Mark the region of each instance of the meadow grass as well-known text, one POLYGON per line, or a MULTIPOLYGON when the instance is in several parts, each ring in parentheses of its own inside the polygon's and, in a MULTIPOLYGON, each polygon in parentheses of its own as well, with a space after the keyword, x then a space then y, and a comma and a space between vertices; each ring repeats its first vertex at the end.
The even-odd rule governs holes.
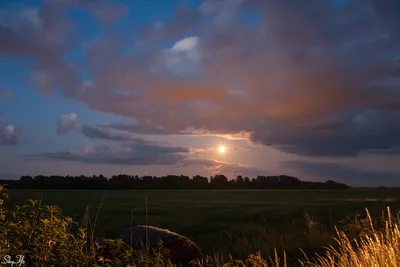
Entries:
MULTIPOLYGON (((282 265, 285 257, 288 266, 321 266, 312 264, 325 264, 322 259, 336 258, 345 244, 336 241, 350 240, 361 237, 365 232, 371 235, 371 228, 367 218, 361 215, 349 217, 358 213, 365 213, 364 208, 368 208, 373 218, 379 218, 383 209, 389 205, 393 211, 400 209, 400 191, 394 190, 263 190, 211 190, 207 191, 193 190, 109 191, 104 196, 103 191, 82 190, 9 190, 9 203, 18 204, 26 203, 26 199, 39 199, 41 195, 43 204, 59 205, 65 215, 73 217, 78 222, 82 221, 85 210, 90 212, 92 222, 97 221, 94 235, 115 238, 131 224, 149 224, 172 230, 187 236, 199 244, 207 255, 212 255, 200 266, 268 266, 264 264, 282 265), (325 245, 332 245, 327 256, 325 245), (101 202, 101 213, 96 211, 101 202), (235 260, 244 259, 242 263, 235 260), (338 233, 340 239, 335 238, 338 233)), ((350 241, 344 246, 355 251, 359 248, 350 241)), ((351 266, 349 265, 320 265, 324 266, 351 266)), ((371 219, 374 226, 379 224, 371 219)))
POLYGON ((377 229, 373 220, 366 209, 367 218, 365 222, 367 223, 363 229, 367 231, 357 239, 350 239, 346 233, 337 229, 336 230, 335 244, 327 246, 327 252, 323 255, 317 255, 313 260, 309 260, 304 252, 305 261, 300 260, 302 266, 313 267, 362 267, 366 266, 377 267, 393 267, 400 266, 400 215, 398 212, 396 217, 392 217, 389 207, 387 213, 387 217, 382 216, 382 223, 385 226, 381 229, 377 229))

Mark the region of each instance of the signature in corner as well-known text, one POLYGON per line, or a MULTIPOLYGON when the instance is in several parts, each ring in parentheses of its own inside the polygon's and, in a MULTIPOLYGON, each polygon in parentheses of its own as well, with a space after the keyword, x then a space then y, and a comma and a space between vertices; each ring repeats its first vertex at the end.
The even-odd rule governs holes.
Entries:
POLYGON ((26 256, 20 255, 16 255, 14 261, 11 255, 5 255, 2 262, 0 262, 1 264, 5 264, 13 266, 21 266, 26 263, 25 262, 24 257, 26 256))

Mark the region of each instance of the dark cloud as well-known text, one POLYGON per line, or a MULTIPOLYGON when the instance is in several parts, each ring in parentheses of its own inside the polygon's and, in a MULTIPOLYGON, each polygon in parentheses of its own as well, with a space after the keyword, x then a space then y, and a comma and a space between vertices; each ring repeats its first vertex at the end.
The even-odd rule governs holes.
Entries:
MULTIPOLYGON (((138 39, 132 41, 130 32, 108 34, 85 44, 85 59, 83 63, 93 80, 82 82, 75 66, 59 56, 70 44, 64 35, 72 22, 66 19, 59 7, 48 4, 42 7, 38 17, 47 19, 47 23, 28 31, 29 25, 19 32, 10 26, 1 26, 0 35, 0 51, 9 54, 35 55, 41 59, 35 69, 33 77, 37 88, 47 94, 59 87, 65 96, 87 103, 90 108, 137 119, 138 129, 160 129, 164 132, 176 133, 189 129, 205 129, 210 132, 231 134, 247 132, 252 142, 275 147, 289 153, 313 156, 354 156, 366 151, 389 151, 399 146, 400 92, 399 87, 400 69, 398 48, 400 44, 399 23, 400 11, 397 1, 348 0, 342 7, 332 7, 331 1, 309 0, 300 2, 296 0, 206 0, 196 9, 183 5, 177 8, 174 18, 169 22, 149 25, 140 29, 138 39), (250 27, 244 23, 241 15, 248 10, 260 14, 257 26, 250 27), (172 40, 176 42, 170 49, 159 49, 172 40), (34 36, 27 39, 23 33, 29 33, 34 36)), ((106 12, 96 12, 106 18, 114 18, 106 12)))
POLYGON ((321 123, 318 119, 286 123, 277 122, 266 127, 261 126, 249 137, 254 141, 269 146, 275 146, 280 150, 285 152, 309 156, 356 156, 362 153, 393 153, 395 148, 400 146, 400 123, 400 113, 395 111, 360 111, 346 113, 336 120, 330 121, 327 119, 321 123), (268 129, 263 132, 262 128, 268 129))
POLYGON ((83 135, 87 136, 86 137, 102 139, 107 140, 124 141, 145 142, 143 139, 137 138, 133 136, 124 130, 125 131, 116 131, 112 128, 105 126, 92 126, 85 124, 83 126, 81 131, 83 135))
POLYGON ((119 145, 114 146, 106 145, 89 145, 82 149, 69 151, 64 151, 47 153, 43 153, 39 155, 31 155, 27 156, 27 159, 35 160, 42 159, 47 159, 71 161, 94 164, 110 164, 133 165, 175 165, 188 157, 184 154, 190 151, 186 148, 182 147, 160 146, 143 143, 132 143, 130 144, 119 145))
POLYGON ((0 124, 0 145, 4 145, 13 146, 17 145, 19 141, 19 132, 17 128, 15 126, 11 125, 10 125, 3 127, 0 124))
POLYGON ((63 43, 66 41, 67 34, 73 27, 73 23, 67 19, 65 9, 68 4, 63 1, 44 1, 40 8, 24 6, 20 4, 10 5, 3 13, 0 20, 0 53, 22 56, 26 56, 42 58, 54 58, 71 46, 67 43, 63 43))
POLYGON ((316 176, 325 180, 332 179, 339 181, 343 181, 350 184, 377 185, 387 184, 394 185, 400 185, 400 173, 391 172, 375 171, 365 170, 352 168, 347 166, 343 164, 331 163, 326 163, 318 162, 320 163, 301 161, 286 161, 281 164, 281 167, 290 169, 294 169, 305 173, 309 175, 316 176))
POLYGON ((83 9, 91 13, 102 22, 107 24, 111 24, 115 22, 123 16, 127 14, 128 10, 123 6, 114 1, 102 0, 44 0, 39 7, 26 5, 15 3, 6 5, 0 17, 0 54, 19 56, 26 56, 37 59, 38 63, 34 68, 32 75, 32 80, 36 87, 47 94, 51 94, 55 88, 60 87, 64 89, 66 95, 70 97, 71 93, 66 92, 72 88, 80 88, 81 82, 74 66, 68 62, 64 61, 64 54, 70 50, 76 44, 80 36, 76 30, 80 28, 76 23, 69 18, 69 10, 78 8, 83 9))
POLYGON ((57 133, 58 135, 62 135, 67 133, 78 128, 78 115, 75 113, 71 113, 69 114, 61 115, 57 122, 57 133))
POLYGON ((400 2, 395 0, 389 0, 383 1, 377 0, 373 0, 371 1, 376 12, 381 15, 383 19, 386 24, 393 32, 397 34, 400 33, 400 15, 399 17, 400 9, 400 2))
POLYGON ((178 135, 185 134, 185 132, 179 131, 174 131, 151 125, 147 125, 141 126, 134 124, 126 124, 117 123, 113 124, 107 125, 102 126, 104 127, 116 130, 124 131, 132 133, 148 135, 178 135))
POLYGON ((387 149, 388 150, 382 149, 384 150, 380 149, 381 150, 377 149, 373 149, 365 152, 375 154, 392 155, 400 155, 400 147, 393 147, 395 148, 387 149))

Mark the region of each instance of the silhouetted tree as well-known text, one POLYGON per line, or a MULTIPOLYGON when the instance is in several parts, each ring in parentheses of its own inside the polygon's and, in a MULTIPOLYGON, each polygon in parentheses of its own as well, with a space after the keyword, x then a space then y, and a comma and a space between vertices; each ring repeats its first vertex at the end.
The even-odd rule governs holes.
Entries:
POLYGON ((210 184, 212 188, 220 189, 225 188, 226 188, 228 184, 228 180, 226 176, 219 174, 212 177, 211 176, 210 184))
POLYGON ((283 175, 277 176, 258 176, 253 178, 238 176, 234 179, 230 180, 224 175, 220 174, 210 177, 210 180, 199 175, 193 176, 192 178, 182 175, 169 175, 160 177, 146 176, 140 177, 136 175, 119 174, 108 178, 100 174, 101 175, 86 176, 82 175, 78 176, 60 176, 54 175, 48 176, 40 175, 33 177, 27 175, 21 176, 19 180, 0 180, 0 184, 6 184, 8 188, 12 188, 65 189, 346 189, 350 186, 330 180, 324 183, 320 182, 304 182, 295 177, 283 175))

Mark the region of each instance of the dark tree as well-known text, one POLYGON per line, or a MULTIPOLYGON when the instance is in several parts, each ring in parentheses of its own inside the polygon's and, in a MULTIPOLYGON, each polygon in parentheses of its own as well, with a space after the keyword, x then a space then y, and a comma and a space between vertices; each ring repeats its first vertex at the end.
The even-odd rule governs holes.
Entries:
POLYGON ((258 176, 253 178, 238 176, 234 179, 230 180, 224 175, 220 174, 210 177, 210 181, 205 177, 198 175, 191 177, 180 175, 169 175, 160 177, 146 176, 140 177, 136 175, 119 174, 108 178, 100 174, 101 175, 86 176, 82 175, 78 176, 60 176, 54 175, 48 176, 40 175, 33 177, 25 175, 21 176, 19 180, 0 180, 0 185, 5 185, 9 188, 22 189, 26 188, 49 189, 346 189, 350 186, 330 180, 324 183, 320 182, 304 182, 295 177, 283 175, 277 176, 258 176))

